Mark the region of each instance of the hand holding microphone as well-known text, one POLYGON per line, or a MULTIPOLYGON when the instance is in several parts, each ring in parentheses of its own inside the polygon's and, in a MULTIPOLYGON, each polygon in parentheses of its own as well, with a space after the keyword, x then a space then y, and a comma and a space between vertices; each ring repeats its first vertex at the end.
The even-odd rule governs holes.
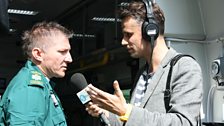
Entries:
POLYGON ((70 84, 71 84, 77 88, 79 92, 76 94, 81 102, 87 107, 88 113, 92 115, 93 116, 99 116, 101 122, 106 126, 110 126, 109 121, 103 112, 103 110, 96 105, 91 102, 91 98, 90 97, 86 91, 86 87, 88 86, 87 82, 84 76, 80 73, 76 73, 73 75, 72 76, 70 80, 70 84))

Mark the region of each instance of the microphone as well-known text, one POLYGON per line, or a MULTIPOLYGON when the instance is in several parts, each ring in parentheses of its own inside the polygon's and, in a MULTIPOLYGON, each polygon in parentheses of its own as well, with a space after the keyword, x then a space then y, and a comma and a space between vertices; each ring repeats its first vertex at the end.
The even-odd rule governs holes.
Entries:
MULTIPOLYGON (((84 105, 90 101, 91 101, 91 99, 87 92, 85 91, 85 87, 86 88, 88 84, 83 74, 79 73, 76 73, 72 75, 70 80, 70 84, 75 86, 77 88, 78 92, 76 95, 77 95, 79 99, 84 105)), ((102 123, 106 126, 110 126, 109 120, 107 118, 104 113, 102 113, 99 115, 100 119, 101 123, 102 123)))
POLYGON ((71 84, 75 87, 78 92, 76 95, 77 95, 79 99, 82 103, 83 104, 85 104, 89 102, 90 100, 91 102, 91 100, 88 94, 85 90, 85 89, 87 86, 88 85, 86 80, 84 76, 82 76, 84 75, 80 73, 76 73, 71 76, 70 84, 71 84))

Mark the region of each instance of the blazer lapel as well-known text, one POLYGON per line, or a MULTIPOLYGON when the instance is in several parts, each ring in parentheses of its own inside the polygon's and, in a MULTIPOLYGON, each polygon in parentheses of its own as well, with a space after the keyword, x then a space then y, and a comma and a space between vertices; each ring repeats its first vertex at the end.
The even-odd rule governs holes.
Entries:
MULTIPOLYGON (((140 106, 140 107, 144 107, 147 103, 147 102, 150 98, 157 86, 160 81, 160 80, 163 75, 165 71, 164 68, 168 65, 170 61, 177 53, 176 51, 171 48, 170 48, 168 52, 164 58, 159 66, 158 70, 157 70, 153 76, 151 81, 149 85, 148 83, 147 89, 145 93, 145 95, 140 106)), ((136 85, 132 93, 132 94, 131 98, 130 103, 133 104, 135 97, 136 92, 136 88, 137 84, 136 85)), ((137 83, 137 82, 138 81, 134 82, 137 83)))
POLYGON ((148 84, 147 89, 145 93, 145 95, 140 106, 140 107, 144 107, 144 106, 147 102, 153 93, 157 86, 161 78, 164 73, 164 71, 162 67, 160 65, 157 71, 153 76, 151 82, 148 84))
POLYGON ((140 107, 144 107, 145 106, 152 95, 154 91, 158 85, 160 81, 160 80, 163 75, 165 71, 164 67, 165 68, 168 65, 170 61, 177 53, 176 51, 171 48, 170 48, 168 52, 161 62, 158 68, 152 78, 151 82, 148 84, 147 89, 145 93, 145 95, 140 106, 140 107))

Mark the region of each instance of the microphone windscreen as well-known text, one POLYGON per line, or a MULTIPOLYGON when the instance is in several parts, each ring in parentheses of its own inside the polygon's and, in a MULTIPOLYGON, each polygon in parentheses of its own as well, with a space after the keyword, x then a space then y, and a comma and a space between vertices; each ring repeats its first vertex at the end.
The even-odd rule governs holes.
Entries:
POLYGON ((72 85, 79 91, 85 88, 88 84, 83 74, 79 73, 76 73, 72 75, 70 80, 70 84, 72 85))
MULTIPOLYGON (((70 81, 71 85, 77 88, 77 90, 79 90, 79 92, 77 94, 78 97, 82 104, 85 104, 89 102, 90 100, 91 102, 91 99, 88 94, 85 90, 82 90, 86 87, 87 87, 88 84, 83 74, 79 73, 76 73, 72 75, 70 81)), ((110 126, 109 121, 106 117, 104 113, 101 113, 100 116, 100 121, 106 126, 110 126)))

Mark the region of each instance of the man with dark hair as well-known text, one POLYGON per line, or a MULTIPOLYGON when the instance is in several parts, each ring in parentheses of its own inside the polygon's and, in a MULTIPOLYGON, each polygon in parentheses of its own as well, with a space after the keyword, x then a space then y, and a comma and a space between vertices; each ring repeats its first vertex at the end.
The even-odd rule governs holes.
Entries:
POLYGON ((124 8, 121 13, 123 37, 121 44, 126 47, 131 56, 135 58, 144 58, 147 64, 140 69, 133 87, 130 104, 127 103, 119 87, 118 81, 114 81, 114 87, 115 91, 114 95, 105 92, 91 85, 89 85, 86 89, 92 100, 87 106, 86 110, 93 116, 99 116, 99 114, 103 112, 108 118, 112 126, 123 126, 121 125, 130 126, 196 126, 198 122, 200 107, 202 99, 202 75, 200 66, 192 57, 186 56, 180 58, 172 68, 172 76, 170 80, 170 86, 167 87, 169 71, 171 67, 170 63, 174 57, 179 54, 173 49, 167 47, 164 37, 164 26, 165 20, 164 13, 156 3, 144 0, 145 1, 131 2, 127 8, 124 8), (167 101, 166 98, 170 98, 167 101))
POLYGON ((69 38, 72 37, 72 33, 68 30, 59 24, 55 22, 40 22, 33 26, 31 30, 25 31, 22 38, 23 42, 23 46, 22 47, 24 52, 27 57, 27 61, 25 65, 17 74, 11 81, 6 90, 0 102, 0 126, 4 125, 8 126, 15 125, 22 125, 26 126, 30 125, 41 126, 65 126, 67 125, 61 104, 56 94, 53 89, 54 83, 49 80, 53 77, 61 78, 65 76, 65 72, 67 69, 67 64, 72 62, 72 58, 69 51, 70 51, 71 47, 70 48, 69 38))

